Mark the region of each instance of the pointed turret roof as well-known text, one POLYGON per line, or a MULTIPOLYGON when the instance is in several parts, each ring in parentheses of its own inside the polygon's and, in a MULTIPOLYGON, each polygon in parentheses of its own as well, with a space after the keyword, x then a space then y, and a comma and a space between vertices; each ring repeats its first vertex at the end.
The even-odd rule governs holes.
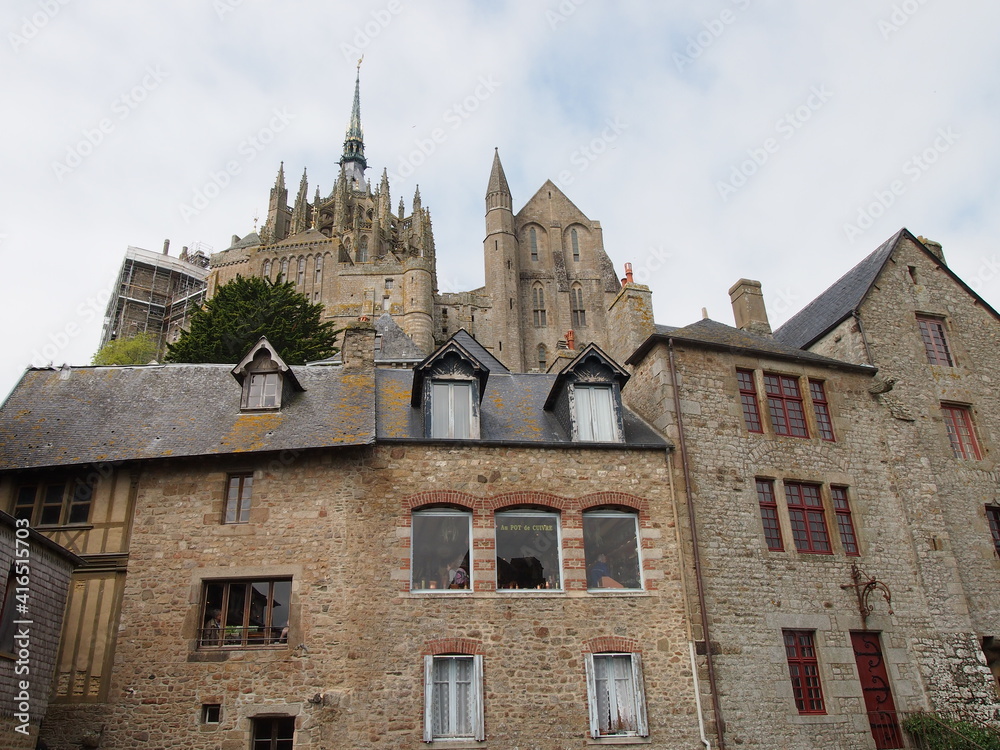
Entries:
POLYGON ((342 166, 349 162, 357 162, 360 166, 362 173, 368 167, 364 154, 364 144, 360 113, 360 60, 359 62, 352 109, 349 125, 346 132, 343 155, 340 162, 342 166))
POLYGON ((487 191, 487 195, 498 192, 510 196, 510 191, 498 153, 498 148, 495 148, 495 153, 487 191))

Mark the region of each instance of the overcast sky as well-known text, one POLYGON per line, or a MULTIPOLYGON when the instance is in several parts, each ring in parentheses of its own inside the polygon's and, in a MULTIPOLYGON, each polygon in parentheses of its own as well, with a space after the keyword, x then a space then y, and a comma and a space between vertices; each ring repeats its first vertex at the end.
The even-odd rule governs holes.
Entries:
POLYGON ((585 214, 603 225, 605 246, 620 273, 629 260, 639 281, 652 286, 657 322, 680 325, 708 316, 732 325, 727 289, 741 276, 761 280, 773 326, 784 321, 902 226, 942 243, 950 266, 995 307, 1000 305, 1000 211, 1000 101, 998 95, 1000 5, 982 0, 847 0, 835 3, 747 0, 656 2, 596 0, 394 0, 371 2, 204 0, 179 2, 7 0, 0 43, 0 134, 0 299, 3 305, 1 397, 29 364, 88 364, 99 340, 105 305, 128 245, 158 251, 167 237, 175 257, 184 244, 218 251, 265 219, 269 190, 282 160, 292 196, 306 167, 310 194, 331 190, 349 116, 357 60, 363 52, 361 103, 370 178, 388 168, 394 207, 402 195, 409 211, 416 184, 433 218, 441 291, 463 291, 483 284, 484 198, 494 147, 499 148, 517 211, 548 178, 556 182, 585 214))

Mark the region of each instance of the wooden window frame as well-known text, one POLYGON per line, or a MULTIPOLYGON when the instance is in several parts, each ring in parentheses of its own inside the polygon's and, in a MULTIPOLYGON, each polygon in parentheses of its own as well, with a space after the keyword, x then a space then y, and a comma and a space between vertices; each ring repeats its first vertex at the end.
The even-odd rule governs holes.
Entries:
POLYGON ((798 552, 812 554, 834 554, 827 525, 825 508, 823 504, 821 485, 807 482, 785 481, 784 485, 786 501, 792 531, 793 541, 798 552))
POLYGON ((765 393, 772 429, 776 435, 804 438, 810 437, 806 420, 803 399, 798 377, 764 372, 765 393))
MULTIPOLYGON (((456 590, 474 591, 473 577, 474 568, 473 533, 472 511, 447 507, 433 507, 413 511, 411 519, 410 570, 410 591, 423 593, 452 592, 456 590), (457 553, 450 559, 442 559, 438 553, 433 556, 446 567, 448 580, 435 580, 426 574, 425 562, 417 559, 427 545, 420 536, 423 532, 421 528, 424 524, 423 518, 452 518, 465 523, 455 523, 464 526, 466 553, 459 561, 467 560, 465 571, 466 581, 464 585, 454 585, 453 571, 457 571, 460 566, 452 569, 451 564, 459 557, 457 553)), ((440 549, 441 544, 429 545, 440 549)), ((440 574, 432 570, 435 576, 440 574)))
POLYGON ((950 404, 942 403, 941 410, 952 449, 956 458, 967 460, 982 460, 982 453, 976 435, 972 417, 971 407, 959 404, 950 404))
POLYGON ((824 382, 816 379, 809 379, 809 388, 819 437, 826 441, 835 442, 836 438, 834 433, 831 414, 825 388, 824 382))
POLYGON ((287 648, 287 630, 291 621, 291 601, 283 603, 287 610, 285 624, 274 622, 275 585, 287 583, 289 601, 292 595, 292 579, 288 577, 262 577, 249 578, 215 579, 202 581, 201 591, 200 614, 197 646, 199 650, 243 650, 265 648, 287 648), (252 620, 255 584, 268 584, 262 621, 257 625, 252 620), (232 608, 230 604, 233 587, 247 586, 241 612, 233 611, 240 616, 240 624, 229 623, 232 608), (210 586, 222 586, 221 600, 217 605, 209 600, 210 586), (214 609, 221 609, 222 621, 218 626, 209 625, 211 614, 214 609))
POLYGON ((251 750, 291 750, 294 746, 295 724, 295 716, 260 716, 251 718, 252 731, 251 750), (291 734, 287 732, 291 727, 291 734), (265 734, 269 736, 261 736, 265 734))
POLYGON ((39 527, 85 525, 89 523, 93 505, 94 481, 71 477, 53 481, 24 483, 17 488, 12 516, 26 519, 32 527, 39 527), (24 501, 28 497, 28 490, 33 496, 30 503, 24 501), (56 520, 52 520, 53 512, 57 514, 56 520), (58 492, 58 501, 54 496, 53 492, 58 492))
POLYGON ((253 472, 248 472, 228 474, 225 489, 225 507, 223 517, 223 524, 244 524, 249 522, 249 516, 252 504, 253 472), (236 491, 235 498, 233 492, 234 488, 236 491))
MULTIPOLYGON (((485 729, 483 699, 483 659, 482 655, 456 654, 424 655, 424 725, 423 738, 424 742, 433 742, 439 740, 470 740, 481 741, 485 740, 485 729), (434 719, 435 663, 448 663, 454 666, 459 660, 472 662, 472 671, 470 689, 470 709, 472 713, 470 720, 470 731, 466 733, 452 732, 435 732, 434 719)), ((449 696, 453 699, 457 686, 457 675, 449 674, 448 686, 449 696)))
POLYGON ((851 556, 860 556, 860 548, 856 531, 854 524, 847 486, 831 485, 830 492, 840 538, 841 544, 846 555, 851 556))
POLYGON ((585 654, 585 664, 588 693, 588 709, 590 728, 591 739, 626 737, 648 737, 649 733, 644 686, 641 654, 636 652, 602 652, 585 654), (597 663, 603 660, 613 665, 616 659, 620 660, 628 658, 630 674, 625 686, 631 694, 624 696, 629 705, 625 705, 618 695, 618 688, 615 679, 606 677, 602 680, 607 687, 607 705, 631 709, 630 723, 634 728, 612 731, 610 715, 605 723, 599 709, 599 680, 597 663))
POLYGON ((761 518, 765 540, 770 551, 784 551, 783 541, 778 512, 778 508, 773 479, 756 478, 755 482, 761 518))
POLYGON ((795 704, 800 715, 822 715, 827 713, 823 693, 817 653, 815 645, 815 631, 807 630, 783 630, 782 632, 786 656, 795 704))
POLYGON ((985 507, 987 519, 996 555, 1000 558, 1000 505, 993 505, 987 504, 985 507))
POLYGON ((935 316, 917 315, 918 325, 929 364, 950 367, 955 367, 953 354, 949 345, 945 326, 944 319, 935 316))
POLYGON ((745 427, 748 432, 762 434, 764 430, 760 411, 755 379, 753 370, 737 368, 736 372, 745 427))

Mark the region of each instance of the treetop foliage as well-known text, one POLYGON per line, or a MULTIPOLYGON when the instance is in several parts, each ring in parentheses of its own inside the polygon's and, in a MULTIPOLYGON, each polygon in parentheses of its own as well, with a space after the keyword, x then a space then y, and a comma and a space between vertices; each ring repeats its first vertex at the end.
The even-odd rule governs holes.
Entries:
POLYGON ((116 365, 144 365, 157 358, 158 344, 148 333, 143 332, 131 337, 118 339, 110 341, 93 355, 92 364, 105 366, 116 365))
POLYGON ((322 305, 311 303, 305 295, 297 292, 292 282, 273 282, 269 279, 238 277, 219 287, 215 295, 192 313, 189 330, 184 330, 176 343, 168 345, 167 361, 178 363, 210 363, 233 364, 239 361, 262 336, 266 336, 285 362, 292 365, 325 358, 338 351, 334 344, 339 332, 332 322, 321 322, 322 305))

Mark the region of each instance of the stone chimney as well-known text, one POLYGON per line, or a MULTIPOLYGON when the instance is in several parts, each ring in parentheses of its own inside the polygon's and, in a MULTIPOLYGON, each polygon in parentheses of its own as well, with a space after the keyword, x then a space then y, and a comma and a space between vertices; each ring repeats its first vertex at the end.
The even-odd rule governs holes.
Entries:
POLYGON ((943 264, 948 265, 944 257, 942 244, 930 239, 920 236, 917 239, 943 264))
POLYGON ((358 322, 346 328, 344 332, 343 341, 341 349, 341 360, 345 370, 351 370, 369 368, 374 368, 375 345, 376 331, 375 326, 370 322, 358 322))
POLYGON ((756 334, 770 336, 772 332, 767 315, 760 282, 741 278, 729 291, 733 309, 736 327, 741 330, 756 334))
POLYGON ((650 288, 646 285, 634 283, 631 264, 626 264, 626 274, 620 291, 608 309, 607 328, 614 333, 608 342, 608 354, 618 362, 624 362, 655 331, 650 288))

